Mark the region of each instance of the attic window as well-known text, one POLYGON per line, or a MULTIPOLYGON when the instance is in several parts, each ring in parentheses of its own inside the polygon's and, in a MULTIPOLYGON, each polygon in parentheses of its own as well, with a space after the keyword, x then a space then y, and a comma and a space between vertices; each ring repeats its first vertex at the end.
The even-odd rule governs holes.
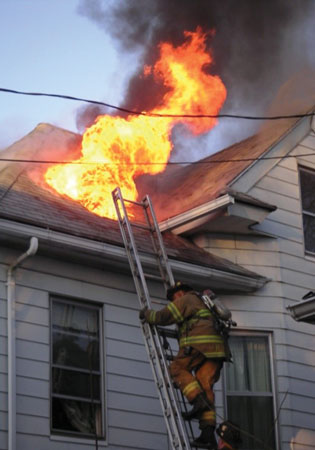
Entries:
POLYGON ((314 194, 315 190, 315 171, 308 169, 304 168, 300 168, 300 182, 301 194, 302 208, 303 220, 304 238, 305 252, 309 254, 315 255, 315 198, 314 194))

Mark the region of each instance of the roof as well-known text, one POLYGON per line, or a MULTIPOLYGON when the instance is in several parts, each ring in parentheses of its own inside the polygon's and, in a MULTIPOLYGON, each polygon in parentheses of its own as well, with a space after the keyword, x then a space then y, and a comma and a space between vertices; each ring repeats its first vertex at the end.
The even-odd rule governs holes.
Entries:
MULTIPOLYGON (((34 164, 23 161, 31 159, 39 161, 48 160, 68 160, 77 157, 80 146, 81 137, 74 133, 46 124, 40 124, 36 129, 2 153, 2 159, 14 159, 18 162, 2 161, 0 167, 0 218, 24 224, 35 225, 39 227, 93 240, 112 244, 123 247, 122 239, 117 221, 100 217, 90 212, 73 200, 61 196, 46 186, 43 180, 42 173, 47 169, 47 164, 39 163, 34 164)), ((169 232, 163 233, 165 245, 169 257, 174 259, 256 279, 265 279, 248 270, 227 260, 211 254, 193 244, 189 241, 169 232)), ((143 230, 135 230, 135 235, 140 251, 149 252, 148 238, 143 230)))
POLYGON ((149 194, 155 206, 156 213, 160 221, 176 216, 217 198, 228 191, 229 187, 235 179, 253 164, 253 159, 258 159, 268 152, 271 147, 281 140, 297 123, 299 119, 287 119, 279 121, 275 121, 256 134, 217 153, 197 162, 178 169, 171 165, 164 173, 153 176, 145 176, 143 186, 138 182, 141 193, 145 194, 144 190, 149 194))

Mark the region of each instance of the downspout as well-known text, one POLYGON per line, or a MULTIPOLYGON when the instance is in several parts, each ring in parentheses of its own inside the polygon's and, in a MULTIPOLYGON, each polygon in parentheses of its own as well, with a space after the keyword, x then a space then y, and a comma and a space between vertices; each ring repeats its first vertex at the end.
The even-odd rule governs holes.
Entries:
POLYGON ((8 346, 7 350, 8 354, 8 450, 16 450, 16 345, 15 308, 15 286, 14 271, 26 258, 36 254, 38 247, 38 240, 35 236, 30 239, 30 245, 27 251, 15 260, 9 267, 7 274, 7 332, 8 346))

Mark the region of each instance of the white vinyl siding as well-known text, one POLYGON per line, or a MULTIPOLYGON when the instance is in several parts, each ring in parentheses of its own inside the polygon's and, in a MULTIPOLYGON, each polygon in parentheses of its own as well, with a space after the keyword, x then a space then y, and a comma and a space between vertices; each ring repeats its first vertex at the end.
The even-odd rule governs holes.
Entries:
POLYGON ((7 358, 7 315, 6 292, 6 273, 5 266, 0 263, 0 449, 7 449, 8 433, 7 435, 8 418, 8 410, 7 406, 8 402, 7 394, 8 386, 7 369, 8 365, 7 358))
MULTIPOLYGON (((105 309, 103 318, 105 367, 104 388, 106 401, 105 424, 106 441, 99 441, 98 448, 140 450, 160 450, 168 447, 166 427, 140 329, 138 313, 140 307, 131 275, 108 271, 104 268, 87 267, 67 261, 55 260, 38 255, 29 259, 25 265, 16 270, 16 306, 17 396, 17 447, 26 450, 40 449, 57 450, 64 448, 68 450, 95 450, 95 440, 91 439, 52 435, 50 431, 50 340, 49 317, 50 313, 49 294, 70 299, 84 298, 86 302, 99 303, 105 309)), ((0 312, 1 326, 0 355, 6 362, 6 264, 1 264, 0 269, 0 312)), ((5 401, 0 403, 0 450, 7 449, 6 393, 7 385, 6 364, 0 366, 0 395, 4 395, 5 401)), ((2 247, 1 250, 4 261, 13 261, 18 253, 2 247)), ((152 289, 157 292, 156 300, 161 301, 161 288, 152 289)))
MULTIPOLYGON (((256 177, 250 170, 232 186, 235 191, 239 189, 263 201, 277 206, 277 210, 271 213, 261 225, 254 227, 274 237, 245 236, 235 235, 232 229, 230 235, 216 234, 198 235, 195 242, 212 253, 222 256, 270 279, 263 288, 252 294, 221 295, 221 299, 233 311, 233 318, 241 329, 253 329, 258 331, 273 330, 274 362, 276 378, 276 400, 279 408, 277 426, 279 430, 279 448, 287 450, 315 450, 315 374, 314 325, 299 323, 293 320, 286 307, 301 300, 306 293, 315 288, 315 256, 305 255, 303 225, 298 169, 299 165, 315 172, 315 133, 311 132, 290 152, 297 157, 274 160, 272 167, 270 160, 260 163, 261 171, 256 171, 256 177), (265 165, 270 166, 269 170, 265 170, 265 165)), ((281 144, 278 150, 281 154, 281 144)))

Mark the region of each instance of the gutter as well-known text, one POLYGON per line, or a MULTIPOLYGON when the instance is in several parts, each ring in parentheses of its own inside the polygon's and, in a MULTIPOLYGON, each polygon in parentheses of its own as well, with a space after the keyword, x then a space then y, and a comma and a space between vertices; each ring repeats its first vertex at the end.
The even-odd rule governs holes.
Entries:
POLYGON ((8 355, 8 450, 16 450, 16 338, 15 315, 15 285, 14 272, 18 265, 22 263, 27 258, 35 254, 38 248, 38 240, 36 237, 32 237, 30 241, 30 245, 27 251, 18 257, 9 267, 7 273, 7 323, 8 349, 7 347, 8 355))
POLYGON ((303 301, 287 307, 286 308, 290 313, 292 318, 297 321, 306 323, 315 324, 315 293, 311 291, 303 297, 303 301))
POLYGON ((179 226, 182 226, 194 220, 199 219, 204 216, 235 203, 234 197, 228 194, 226 194, 216 199, 211 201, 210 201, 190 210, 166 220, 159 223, 159 227, 162 233, 164 231, 169 231, 179 226))
MULTIPOLYGON (((108 264, 112 269, 115 263, 126 267, 126 270, 130 270, 125 248, 110 244, 72 235, 68 235, 64 233, 41 228, 31 225, 23 224, 4 219, 0 219, 0 232, 3 234, 8 234, 17 238, 24 239, 30 235, 35 236, 41 240, 41 247, 43 251, 47 245, 50 252, 52 247, 64 253, 66 248, 76 254, 74 256, 88 254, 97 258, 102 258, 104 263, 108 260, 108 264)), ((257 276, 257 278, 235 273, 228 272, 200 265, 184 262, 169 258, 170 264, 176 278, 182 279, 187 282, 194 276, 195 284, 208 285, 211 283, 216 282, 228 287, 229 292, 252 292, 264 286, 268 279, 263 277, 257 276)), ((156 267, 156 261, 154 256, 141 253, 140 258, 143 265, 148 269, 156 267)))

